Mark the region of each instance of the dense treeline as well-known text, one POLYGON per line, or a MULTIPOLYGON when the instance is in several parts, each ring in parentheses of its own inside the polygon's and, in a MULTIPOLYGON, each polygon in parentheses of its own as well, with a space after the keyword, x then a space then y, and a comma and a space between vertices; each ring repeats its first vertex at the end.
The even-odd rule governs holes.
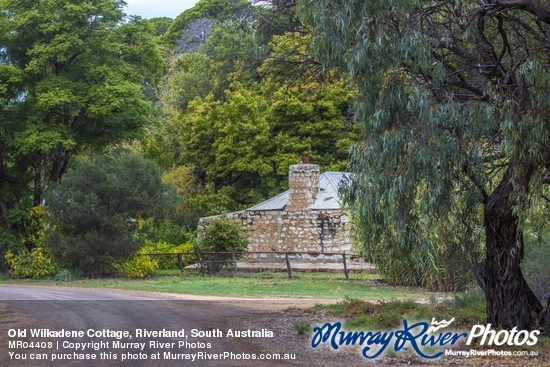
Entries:
MULTIPOLYGON (((174 19, 158 18, 147 20, 123 15, 121 1, 91 0, 84 3, 41 1, 18 3, 2 1, 0 46, 0 99, 2 106, 0 125, 0 198, 2 258, 6 252, 13 273, 33 276, 22 267, 38 268, 52 254, 60 266, 96 276, 114 271, 116 259, 127 258, 152 237, 141 229, 162 225, 194 232, 200 217, 240 209, 252 205, 286 188, 288 166, 305 154, 325 169, 342 170, 346 165, 347 154, 355 135, 348 80, 329 71, 323 74, 308 46, 311 40, 295 16, 295 4, 291 1, 274 2, 270 7, 252 5, 247 1, 203 0, 174 19), (150 217, 151 202, 142 202, 132 211, 117 209, 113 198, 103 197, 110 191, 126 197, 138 196, 155 197, 143 187, 145 177, 136 178, 135 159, 120 159, 120 155, 140 154, 147 158, 140 167, 155 164, 162 169, 162 181, 175 187, 180 199, 170 201, 171 213, 150 217), (108 186, 102 191, 89 183, 101 181, 108 186), (109 159, 85 158, 94 153, 109 159), (83 254, 81 266, 75 252, 83 254), (104 172, 111 165, 115 167, 111 173, 104 172), (124 181, 129 191, 124 195, 124 181)), ((170 235, 173 247, 189 240, 190 236, 170 235)), ((149 180, 160 180, 161 171, 148 170, 149 180)), ((166 239, 153 236, 152 244, 166 239)))
MULTIPOLYGON (((235 3, 232 13, 217 7, 218 2, 202 1, 194 8, 183 13, 171 26, 164 41, 170 40, 176 28, 184 24, 188 26, 187 31, 195 25, 203 28, 194 32, 209 35, 193 50, 170 56, 168 72, 159 84, 159 95, 165 120, 158 126, 150 130, 140 146, 144 155, 156 161, 167 171, 166 179, 177 185, 186 197, 179 208, 181 224, 191 229, 196 228, 198 217, 245 208, 285 189, 289 165, 298 162, 301 156, 307 155, 324 170, 345 170, 347 153, 356 136, 352 107, 353 93, 346 78, 329 71, 324 73, 308 47, 311 41, 304 29, 295 24, 292 31, 287 31, 286 25, 294 15, 294 7, 285 8, 285 17, 279 12, 274 15, 276 8, 256 8, 247 3, 250 9, 246 11, 242 3, 235 3), (216 17, 206 27, 196 20, 213 15, 214 8, 216 17)), ((183 49, 177 40, 172 46, 174 50, 183 49)), ((233 2, 224 2, 228 7, 233 2)))
POLYGON ((249 1, 243 0, 203 0, 174 19, 125 17, 120 0, 89 0, 76 4, 67 0, 32 0, 24 2, 0 1, 0 245, 1 266, 17 277, 49 276, 72 273, 96 276, 118 272, 141 277, 162 266, 146 255, 157 252, 190 251, 199 218, 245 208, 286 189, 288 167, 305 155, 324 170, 351 170, 355 175, 342 194, 352 215, 358 250, 395 284, 420 285, 442 290, 461 290, 473 280, 472 265, 477 264, 476 276, 486 295, 494 325, 536 327, 543 325, 540 298, 548 296, 548 276, 535 260, 548 257, 549 132, 546 121, 548 115, 548 21, 533 9, 508 8, 506 2, 452 6, 446 0, 425 8, 412 0, 388 7, 383 2, 341 1, 302 2, 298 12, 296 0, 249 1), (528 318, 506 309, 507 294, 531 311, 528 318), (536 287, 536 296, 528 287, 519 266, 531 272, 530 284, 536 287))

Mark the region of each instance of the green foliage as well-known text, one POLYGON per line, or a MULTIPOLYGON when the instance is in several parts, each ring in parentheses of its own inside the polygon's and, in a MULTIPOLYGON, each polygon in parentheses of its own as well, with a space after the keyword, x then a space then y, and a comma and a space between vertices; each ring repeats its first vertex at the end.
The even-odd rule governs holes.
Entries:
POLYGON ((248 203, 264 196, 273 185, 271 174, 272 168, 269 162, 269 156, 271 143, 269 139, 269 127, 265 118, 265 103, 261 97, 245 89, 228 93, 229 102, 225 103, 215 101, 211 98, 193 101, 182 127, 182 137, 185 143, 183 147, 182 158, 188 165, 192 164, 195 171, 201 170, 217 188, 230 185, 241 188, 236 193, 235 201, 241 203, 248 203), (258 196, 255 192, 258 189, 266 190, 258 196))
MULTIPOLYGON (((195 252, 242 252, 247 250, 248 242, 246 236, 246 232, 240 224, 236 220, 223 217, 218 217, 204 221, 198 231, 198 242, 195 248, 195 252)), ((201 255, 200 264, 202 272, 217 273, 227 266, 231 267, 233 258, 231 254, 217 254, 207 255, 201 255)))
POLYGON ((22 221, 23 227, 23 234, 19 236, 6 236, 7 241, 4 246, 6 252, 1 256, 8 266, 10 276, 16 278, 43 278, 51 276, 56 273, 58 266, 51 253, 45 240, 46 232, 46 209, 42 206, 35 206, 28 212, 24 221, 22 221))
POLYGON ((311 49, 311 35, 298 32, 286 32, 280 35, 276 35, 270 40, 269 45, 270 53, 261 66, 260 71, 270 79, 284 85, 292 85, 296 83, 300 86, 306 86, 313 81, 321 81, 330 76, 333 72, 328 73, 329 75, 324 74, 321 69, 321 65, 316 60, 311 49))
POLYGON ((206 184, 202 184, 193 173, 189 167, 185 166, 181 166, 163 174, 163 181, 175 185, 178 193, 182 199, 177 205, 175 215, 175 222, 180 226, 190 232, 196 230, 200 218, 206 216, 215 215, 235 207, 231 196, 232 192, 227 189, 222 189, 217 192, 213 190, 212 185, 206 184))
POLYGON ((149 276, 160 267, 159 266, 158 262, 148 255, 144 250, 139 250, 133 257, 129 259, 124 261, 114 262, 112 266, 119 272, 128 277, 135 278, 143 278, 149 276))
POLYGON ((550 275, 546 267, 540 264, 550 263, 550 217, 548 213, 550 209, 550 201, 548 201, 548 190, 541 196, 535 197, 533 201, 532 210, 526 220, 525 227, 525 241, 526 245, 525 258, 522 267, 527 280, 538 298, 542 302, 550 297, 550 275))
POLYGON ((258 8, 256 26, 258 37, 261 40, 262 44, 268 44, 274 36, 292 32, 301 32, 305 35, 306 31, 300 20, 296 15, 296 0, 269 0, 269 6, 259 6, 258 8))
POLYGON ((231 83, 239 80, 244 81, 258 80, 259 76, 256 69, 260 64, 265 52, 265 48, 258 44, 256 37, 256 32, 246 19, 238 21, 227 21, 213 27, 210 35, 206 40, 204 44, 200 46, 199 52, 205 55, 209 58, 208 75, 212 80, 214 88, 210 91, 216 100, 223 100, 225 91, 230 88, 231 83))
POLYGON ((204 99, 212 93, 214 100, 225 100, 225 90, 230 89, 230 84, 236 80, 236 75, 245 74, 247 79, 258 77, 256 69, 265 50, 257 44, 254 30, 247 22, 243 21, 228 21, 214 25, 210 35, 200 47, 197 53, 186 53, 172 61, 169 72, 163 81, 166 91, 162 96, 164 102, 169 104, 170 109, 175 109, 180 113, 185 112, 189 102, 199 97, 204 99))
MULTIPOLYGON (((193 236, 185 227, 174 223, 170 220, 166 219, 160 221, 156 218, 138 219, 135 237, 145 244, 140 249, 140 254, 149 254, 155 261, 158 265, 158 269, 178 269, 179 267, 177 254, 185 254, 181 257, 184 267, 190 262, 190 256, 184 255, 192 252, 193 248, 192 242, 193 236)), ((178 218, 172 212, 170 218, 178 218)), ((179 208, 179 202, 176 208, 179 208)))
POLYGON ((302 336, 303 335, 307 335, 311 333, 312 329, 311 325, 309 324, 294 323, 294 328, 297 334, 302 336))
POLYGON ((236 220, 223 217, 218 217, 205 221, 198 234, 198 242, 196 250, 203 252, 239 252, 246 251, 248 243, 245 236, 246 232, 236 220))
MULTIPOLYGON (((448 216, 444 222, 428 217, 419 229, 423 243, 419 241, 418 246, 405 249, 399 245, 395 225, 388 224, 383 234, 382 240, 377 244, 371 244, 368 249, 360 248, 358 252, 362 252, 367 260, 374 263, 391 285, 424 286, 432 290, 443 291, 453 291, 462 290, 473 281, 472 266, 482 259, 482 248, 478 244, 483 236, 481 228, 468 229, 466 223, 475 218, 468 218, 469 214, 476 216, 474 213, 462 213, 463 217, 448 216)), ((368 229, 355 223, 357 242, 362 243, 363 239, 369 237, 368 229)))
MULTIPOLYGON (((388 2, 324 0, 299 2, 301 19, 311 27, 317 54, 325 67, 337 67, 349 73, 357 91, 355 109, 363 136, 351 151, 351 170, 355 175, 343 192, 346 203, 354 213, 361 249, 377 260, 379 265, 388 275, 402 281, 411 276, 415 283, 434 286, 432 278, 436 279, 435 288, 454 289, 463 287, 469 280, 463 273, 480 259, 480 251, 506 251, 519 243, 520 231, 506 239, 487 239, 484 229, 495 228, 503 213, 512 220, 495 231, 499 233, 522 222, 529 209, 529 202, 548 181, 548 171, 550 130, 544 127, 549 108, 549 76, 545 67, 550 57, 539 48, 547 41, 547 23, 535 32, 525 31, 524 26, 537 28, 537 15, 518 9, 504 9, 500 3, 487 13, 479 3, 458 3, 452 6, 442 0, 426 4, 416 1, 388 2), (495 210, 491 201, 507 208, 495 210), (501 12, 511 11, 510 16, 500 17, 501 12), (499 212, 492 216, 488 209, 499 212), (483 246, 484 240, 493 246, 483 246)), ((500 273, 486 273, 481 276, 504 284, 510 273, 502 268, 500 273)), ((498 302, 511 302, 512 292, 498 302)), ((495 252, 486 258, 501 258, 495 252)), ((487 292, 498 294, 495 287, 487 292)))
POLYGON ((72 281, 76 279, 78 279, 77 278, 72 271, 68 270, 69 269, 62 268, 57 271, 53 278, 56 281, 72 281))
POLYGON ((389 329, 397 327, 402 323, 403 319, 411 320, 418 319, 419 313, 427 313, 426 306, 420 305, 412 301, 404 300, 406 301, 396 301, 382 302, 375 312, 368 313, 372 310, 372 306, 367 304, 365 308, 367 312, 360 310, 357 316, 346 322, 346 326, 353 328, 365 327, 376 328, 389 329))
POLYGON ((111 263, 132 255, 138 250, 142 241, 134 235, 136 228, 136 219, 154 216, 161 218, 173 210, 177 199, 173 187, 162 184, 160 170, 156 164, 136 155, 123 155, 118 157, 92 156, 79 160, 73 169, 69 171, 62 182, 52 186, 49 190, 46 200, 51 228, 49 235, 49 245, 54 255, 63 266, 89 276, 105 275, 112 271, 111 263))
POLYGON ((165 85, 165 93, 161 94, 161 99, 169 109, 165 108, 167 113, 180 113, 186 111, 189 102, 198 97, 204 98, 216 88, 216 78, 210 73, 210 57, 201 53, 188 53, 180 56, 171 63, 169 71, 162 84, 165 85))
POLYGON ((200 51, 206 53, 184 55, 172 65, 174 73, 166 77, 171 92, 165 95, 165 109, 168 114, 168 120, 155 139, 165 148, 159 149, 157 144, 147 144, 148 157, 157 157, 165 161, 166 152, 172 151, 177 163, 186 167, 173 169, 174 175, 172 182, 183 185, 179 195, 185 196, 186 209, 179 211, 187 218, 184 223, 193 229, 199 217, 226 211, 234 211, 258 202, 287 188, 288 166, 298 162, 301 156, 308 155, 311 161, 320 164, 323 170, 341 170, 345 168, 349 148, 357 134, 356 127, 351 118, 352 91, 345 79, 330 75, 318 79, 314 74, 305 73, 301 79, 290 85, 280 75, 282 70, 288 69, 277 60, 289 59, 291 64, 300 64, 312 56, 307 53, 308 38, 293 33, 278 37, 271 43, 272 53, 259 68, 252 67, 258 55, 249 50, 255 50, 253 36, 240 36, 233 40, 226 39, 242 33, 232 31, 235 27, 247 35, 251 30, 234 22, 225 24, 216 29, 200 51), (231 85, 222 83, 215 76, 219 69, 225 77, 230 74, 231 85), (239 44, 239 47, 227 48, 226 44, 239 44), (219 91, 225 91, 221 97, 219 91))
POLYGON ((13 234, 6 232, 1 226, 0 229, 0 273, 7 273, 8 269, 8 265, 5 260, 5 256, 8 250, 9 243, 13 240, 13 234))
POLYGON ((153 29, 153 35, 156 37, 163 37, 171 25, 173 21, 173 19, 168 17, 154 17, 156 18, 151 18, 146 20, 146 21, 153 29))
POLYGON ((441 305, 434 307, 443 319, 446 314, 447 320, 455 316, 455 325, 461 325, 468 326, 485 322, 484 318, 484 314, 486 310, 486 305, 483 291, 476 286, 468 288, 465 292, 456 294, 453 298, 443 301, 441 305))
POLYGON ((5 258, 10 268, 9 273, 11 277, 18 278, 44 278, 52 276, 57 273, 57 264, 47 249, 43 246, 35 247, 30 251, 25 248, 20 248, 19 251, 8 251, 5 256, 5 258))
POLYGON ((179 269, 178 258, 178 254, 182 254, 182 265, 185 266, 191 262, 193 248, 192 244, 188 243, 190 239, 190 234, 183 228, 174 224, 169 220, 164 220, 159 223, 152 218, 138 220, 134 236, 142 245, 136 254, 131 257, 113 262, 112 265, 115 270, 125 276, 133 278, 143 278, 152 275, 156 270, 175 269, 179 269))
POLYGON ((179 261, 177 254, 181 254, 182 266, 186 266, 192 262, 194 258, 193 254, 193 245, 189 243, 183 243, 177 246, 170 243, 161 241, 157 242, 151 242, 146 244, 140 251, 139 253, 153 255, 150 257, 154 258, 158 265, 158 269, 162 270, 175 269, 179 268, 178 260, 179 261))
POLYGON ((485 305, 482 292, 468 291, 464 293, 460 293, 451 299, 430 305, 422 304, 409 300, 399 300, 375 303, 356 299, 348 299, 342 302, 328 306, 320 306, 316 309, 327 308, 333 316, 346 318, 346 327, 353 329, 393 329, 400 326, 403 320, 414 321, 428 321, 433 318, 449 320, 454 317, 453 327, 468 328, 475 324, 485 322, 485 305))
MULTIPOLYGON (((156 218, 139 219, 137 223, 137 231, 135 234, 147 242, 164 242, 172 245, 173 246, 177 246, 181 244, 191 242, 193 234, 180 225, 172 221, 173 213, 170 213, 170 219, 160 220, 156 218)), ((164 184, 171 185, 168 182, 163 179, 164 184)))
POLYGON ((134 19, 123 23, 122 0, 95 0, 77 3, 67 0, 35 0, 19 2, 1 0, 0 5, 0 103, 0 214, 3 228, 21 233, 22 222, 30 208, 41 203, 43 192, 48 183, 58 181, 64 174, 72 157, 80 152, 98 149, 139 135, 142 128, 154 118, 157 110, 146 96, 158 76, 164 69, 164 61, 153 39, 151 30, 144 22, 134 19))
MULTIPOLYGON (((167 73, 159 88, 162 106, 167 118, 162 125, 148 132, 141 144, 141 150, 145 156, 158 162, 167 172, 167 179, 179 186, 183 200, 177 212, 178 223, 191 230, 195 229, 200 217, 242 209, 265 199, 287 188, 288 166, 298 162, 301 156, 307 155, 324 170, 345 170, 348 150, 358 135, 351 106, 353 94, 348 81, 329 70, 324 75, 310 48, 311 38, 303 33, 266 30, 259 39, 258 23, 251 21, 259 14, 263 28, 271 20, 281 24, 297 23, 293 5, 283 1, 274 2, 272 7, 255 9, 254 14, 236 19, 223 9, 234 6, 248 8, 249 4, 238 2, 218 2, 211 0, 200 2, 175 20, 170 28, 179 32, 211 12, 218 21, 212 23, 207 37, 196 52, 186 53, 172 59, 167 73)), ((166 37, 171 37, 176 33, 169 31, 166 37)))

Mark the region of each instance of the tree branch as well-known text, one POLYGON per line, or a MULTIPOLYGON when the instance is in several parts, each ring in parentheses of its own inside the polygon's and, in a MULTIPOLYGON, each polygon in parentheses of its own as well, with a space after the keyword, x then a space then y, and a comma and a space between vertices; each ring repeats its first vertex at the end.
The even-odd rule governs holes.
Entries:
POLYGON ((526 11, 530 13, 546 24, 550 24, 550 9, 547 8, 538 1, 534 0, 498 0, 493 4, 487 4, 487 6, 493 7, 495 6, 504 9, 510 9, 514 8, 526 11))
POLYGON ((9 213, 8 210, 7 205, 1 198, 0 200, 0 210, 1 214, 4 224, 5 228, 10 229, 11 225, 9 217, 9 213))

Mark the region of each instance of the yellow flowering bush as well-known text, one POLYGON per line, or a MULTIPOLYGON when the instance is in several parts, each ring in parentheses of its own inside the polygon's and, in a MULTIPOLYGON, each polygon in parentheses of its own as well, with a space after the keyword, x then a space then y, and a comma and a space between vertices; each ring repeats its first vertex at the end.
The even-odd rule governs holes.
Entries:
POLYGON ((117 262, 113 264, 113 267, 119 272, 125 276, 132 278, 143 278, 148 276, 155 272, 159 267, 159 263, 141 249, 138 253, 131 258, 125 261, 121 262, 117 262))
POLYGON ((143 253, 151 254, 155 258, 159 265, 159 269, 178 269, 178 259, 177 254, 179 253, 183 254, 182 259, 183 263, 186 264, 190 262, 193 251, 193 244, 185 243, 178 246, 162 241, 156 242, 148 242, 142 249, 143 253))
POLYGON ((43 206, 35 206, 28 213, 25 223, 25 229, 26 235, 12 241, 4 257, 9 267, 9 273, 12 278, 41 278, 50 277, 56 274, 58 266, 45 243, 45 219, 46 211, 43 206), (28 244, 32 244, 32 250, 28 249, 28 244))
POLYGON ((30 252, 25 249, 16 252, 8 251, 5 256, 6 261, 10 267, 9 273, 11 277, 18 278, 43 278, 55 275, 57 271, 57 265, 47 250, 41 247, 35 247, 30 252))

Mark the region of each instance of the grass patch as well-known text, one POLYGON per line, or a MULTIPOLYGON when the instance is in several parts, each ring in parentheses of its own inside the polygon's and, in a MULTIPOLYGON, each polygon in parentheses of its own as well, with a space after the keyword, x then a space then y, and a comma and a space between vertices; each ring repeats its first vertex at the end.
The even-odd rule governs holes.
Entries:
MULTIPOLYGON (((283 280, 288 279, 288 275, 286 271, 272 271, 268 270, 256 271, 240 271, 236 274, 232 271, 227 271, 227 270, 214 275, 218 277, 228 277, 268 279, 279 279, 283 280)), ((313 271, 293 271, 291 280, 346 280, 345 275, 343 271, 339 272, 313 271)), ((375 280, 384 283, 380 274, 364 272, 358 273, 351 273, 350 271, 349 276, 350 280, 360 281, 363 280, 375 280)), ((181 276, 194 276, 198 274, 196 270, 186 270, 182 273, 179 269, 171 269, 167 270, 157 270, 153 276, 163 276, 168 275, 181 276)))
POLYGON ((486 319, 484 297, 479 291, 469 291, 462 294, 457 295, 452 299, 437 303, 420 304, 410 299, 402 299, 388 300, 374 303, 367 300, 347 299, 340 303, 326 306, 322 305, 315 306, 314 311, 325 310, 332 316, 344 318, 346 327, 350 329, 392 329, 400 326, 405 319, 411 322, 416 321, 431 321, 432 317, 438 320, 456 318, 452 326, 460 328, 468 328, 477 323, 484 323, 486 319))
POLYGON ((323 277, 321 274, 312 273, 299 278, 288 279, 284 277, 263 278, 223 277, 192 275, 161 275, 145 279, 138 279, 134 280, 121 278, 95 279, 81 279, 60 281, 46 280, 0 280, 0 283, 9 284, 32 285, 54 285, 74 287, 105 288, 144 291, 201 295, 224 296, 279 297, 334 299, 354 298, 370 300, 421 299, 429 297, 430 293, 421 288, 407 287, 395 287, 377 284, 368 280, 352 280, 348 281, 323 277))
POLYGON ((308 335, 311 330, 311 325, 309 324, 294 323, 294 328, 298 335, 308 335))

